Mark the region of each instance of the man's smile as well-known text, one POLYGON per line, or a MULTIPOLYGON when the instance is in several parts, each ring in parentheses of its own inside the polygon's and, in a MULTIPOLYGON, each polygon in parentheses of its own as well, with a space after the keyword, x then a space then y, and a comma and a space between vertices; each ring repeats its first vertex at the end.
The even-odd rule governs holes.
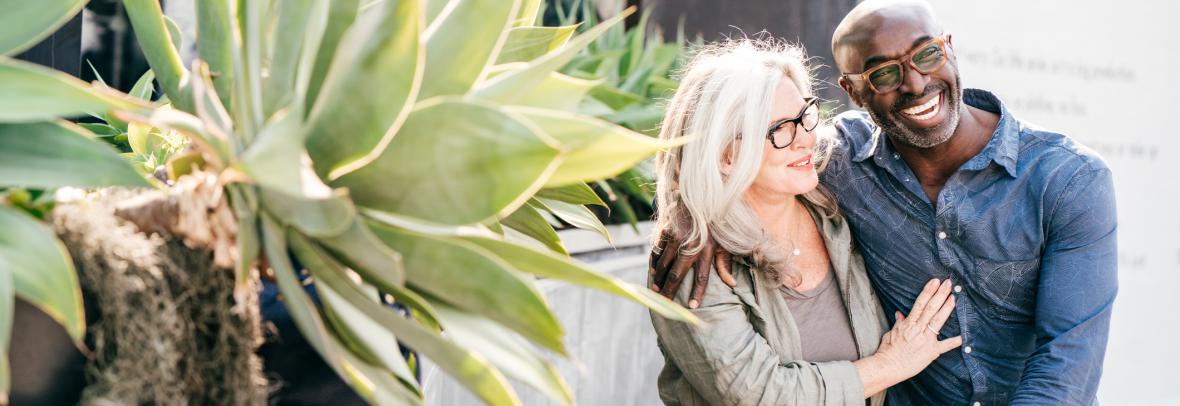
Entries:
POLYGON ((935 94, 924 102, 918 103, 902 109, 898 111, 899 115, 919 127, 925 127, 934 124, 934 120, 942 110, 943 95, 946 91, 942 91, 935 94))

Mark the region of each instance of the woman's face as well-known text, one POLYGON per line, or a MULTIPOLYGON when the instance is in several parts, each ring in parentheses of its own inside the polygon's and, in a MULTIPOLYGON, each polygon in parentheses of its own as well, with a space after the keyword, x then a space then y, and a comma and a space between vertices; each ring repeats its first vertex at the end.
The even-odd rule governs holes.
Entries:
MULTIPOLYGON (((818 176, 811 160, 816 141, 814 133, 796 126, 794 140, 786 148, 778 149, 774 147, 769 139, 764 140, 765 146, 761 167, 748 192, 759 199, 773 198, 786 198, 812 191, 818 184, 818 176)), ((798 117, 806 105, 803 95, 791 79, 783 77, 775 92, 775 99, 769 120, 766 124, 767 129, 779 119, 798 117)), ((789 134, 781 134, 779 140, 785 140, 789 134)), ((766 137, 765 131, 760 136, 766 137)))

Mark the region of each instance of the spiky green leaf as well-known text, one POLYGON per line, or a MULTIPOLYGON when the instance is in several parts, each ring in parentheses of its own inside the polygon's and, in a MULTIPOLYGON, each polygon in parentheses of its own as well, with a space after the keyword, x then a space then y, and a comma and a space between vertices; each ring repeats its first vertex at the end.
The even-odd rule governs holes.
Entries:
POLYGON ((421 81, 424 52, 420 47, 421 11, 417 1, 384 2, 375 6, 384 8, 371 10, 360 17, 341 42, 331 69, 327 74, 310 116, 311 131, 308 145, 317 173, 329 180, 363 166, 383 153, 410 112, 421 81))
POLYGON ((0 122, 0 187, 18 187, 52 188, 65 186, 84 187, 123 186, 146 187, 151 186, 141 175, 112 148, 104 143, 95 142, 84 129, 65 123, 42 122, 13 124, 0 122))
POLYGON ((33 46, 54 32, 62 25, 75 16, 87 2, 86 0, 46 0, 31 4, 26 0, 0 0, 0 34, 0 55, 14 55, 24 51, 33 46))
POLYGON ((62 325, 71 338, 80 346, 85 335, 86 326, 81 292, 73 264, 65 248, 48 227, 23 213, 0 205, 0 238, 0 257, 10 266, 15 293, 62 325))
POLYGON ((524 278, 507 264, 477 245, 446 237, 419 233, 370 222, 375 233, 388 245, 402 254, 405 261, 407 284, 415 290, 447 302, 460 309, 495 320, 537 343, 554 351, 565 354, 562 329, 548 308, 541 293, 530 280, 524 278))
POLYGON ((437 223, 462 224, 481 222, 499 214, 507 215, 525 202, 557 164, 558 149, 550 141, 541 137, 498 106, 465 100, 448 100, 417 107, 383 153, 372 163, 331 182, 332 186, 349 188, 358 205, 395 213, 413 216, 437 223), (373 185, 396 185, 381 188, 373 185))

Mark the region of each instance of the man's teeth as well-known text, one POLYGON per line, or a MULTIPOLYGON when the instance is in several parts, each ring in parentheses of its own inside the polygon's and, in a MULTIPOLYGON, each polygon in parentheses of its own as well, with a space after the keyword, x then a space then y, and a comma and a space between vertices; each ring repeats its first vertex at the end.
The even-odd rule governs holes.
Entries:
POLYGON ((926 120, 934 117, 939 111, 938 106, 942 96, 940 94, 924 104, 905 109, 901 111, 904 114, 918 120, 926 120), (924 114, 918 114, 930 110, 924 114))

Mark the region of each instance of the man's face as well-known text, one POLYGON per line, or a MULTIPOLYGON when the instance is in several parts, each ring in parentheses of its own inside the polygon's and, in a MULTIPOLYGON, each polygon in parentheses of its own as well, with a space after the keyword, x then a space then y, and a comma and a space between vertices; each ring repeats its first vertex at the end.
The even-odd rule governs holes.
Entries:
POLYGON ((877 94, 865 80, 842 78, 840 84, 857 103, 863 106, 873 119, 892 140, 919 148, 930 148, 941 144, 950 139, 959 122, 959 108, 962 95, 957 66, 951 52, 950 37, 946 38, 947 62, 937 69, 924 74, 914 69, 909 60, 916 48, 943 34, 928 14, 917 12, 895 12, 868 17, 857 29, 868 30, 861 40, 848 44, 839 51, 837 57, 844 72, 849 73, 865 72, 894 60, 900 58, 902 75, 900 86, 893 90, 877 94))

